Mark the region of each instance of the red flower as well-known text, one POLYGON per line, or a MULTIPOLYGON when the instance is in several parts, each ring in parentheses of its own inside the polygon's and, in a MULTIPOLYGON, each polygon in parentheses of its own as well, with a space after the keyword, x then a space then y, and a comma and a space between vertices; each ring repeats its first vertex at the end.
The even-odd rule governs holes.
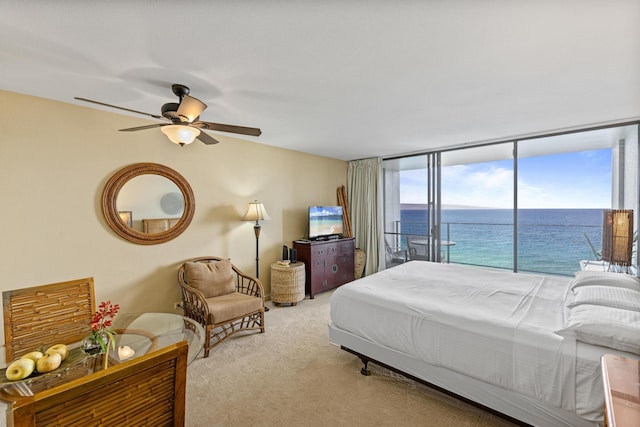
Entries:
POLYGON ((99 331, 103 331, 109 328, 112 324, 114 318, 117 314, 120 308, 118 304, 111 304, 111 301, 107 301, 105 302, 101 302, 90 323, 91 328, 93 332, 99 331))
POLYGON ((93 316, 90 325, 92 331, 91 336, 99 342, 103 352, 106 353, 109 345, 109 342, 115 350, 115 344, 114 337, 115 331, 111 330, 112 323, 120 308, 118 304, 111 304, 111 300, 105 302, 101 302, 93 316))

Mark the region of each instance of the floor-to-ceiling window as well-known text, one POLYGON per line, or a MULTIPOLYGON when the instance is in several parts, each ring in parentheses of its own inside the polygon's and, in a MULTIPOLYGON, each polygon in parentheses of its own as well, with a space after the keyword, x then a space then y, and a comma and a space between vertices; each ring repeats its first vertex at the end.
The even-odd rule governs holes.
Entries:
POLYGON ((450 243, 446 248, 449 262, 513 269, 514 215, 514 174, 513 143, 504 143, 459 150, 455 150, 442 153, 441 193, 442 224, 443 238, 450 243))
POLYGON ((568 275, 580 268, 580 260, 598 259, 601 246, 602 209, 611 208, 638 209, 638 124, 632 124, 549 136, 531 137, 474 147, 438 152, 437 163, 431 161, 433 153, 385 160, 385 233, 388 255, 394 255, 391 265, 409 259, 422 259, 511 269, 515 271, 526 271, 568 275), (410 247, 414 239, 425 245, 427 254, 422 250, 410 247))
POLYGON ((518 267, 520 271, 542 272, 569 275, 579 269, 579 261, 597 258, 601 244, 602 210, 612 207, 612 172, 613 168, 612 155, 616 148, 622 128, 618 129, 607 129, 519 141, 517 145, 518 163, 518 267))

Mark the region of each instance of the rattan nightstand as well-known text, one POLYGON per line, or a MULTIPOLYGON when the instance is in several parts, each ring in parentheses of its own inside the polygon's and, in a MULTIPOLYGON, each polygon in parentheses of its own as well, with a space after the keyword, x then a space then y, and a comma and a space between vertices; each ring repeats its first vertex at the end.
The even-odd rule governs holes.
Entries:
POLYGON ((271 300, 276 305, 284 303, 289 303, 295 306, 297 302, 303 300, 305 296, 305 264, 301 262, 297 262, 286 266, 275 263, 271 265, 271 300))

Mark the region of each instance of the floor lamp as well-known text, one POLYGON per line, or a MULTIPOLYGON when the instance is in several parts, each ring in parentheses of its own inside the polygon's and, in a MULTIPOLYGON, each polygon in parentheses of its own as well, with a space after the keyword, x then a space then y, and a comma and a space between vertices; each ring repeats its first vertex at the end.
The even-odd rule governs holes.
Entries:
MULTIPOLYGON (((250 202, 247 211, 242 219, 245 221, 255 221, 254 227, 254 231, 256 242, 256 278, 259 278, 259 240, 261 228, 260 221, 269 220, 270 218, 264 207, 264 205, 256 200, 254 202, 250 202)), ((268 307, 265 307, 265 311, 268 311, 268 307)))

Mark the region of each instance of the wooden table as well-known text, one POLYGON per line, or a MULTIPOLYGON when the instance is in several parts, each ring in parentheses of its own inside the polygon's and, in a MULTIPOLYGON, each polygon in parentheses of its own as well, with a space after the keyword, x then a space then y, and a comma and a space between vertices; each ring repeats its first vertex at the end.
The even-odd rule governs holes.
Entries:
MULTIPOLYGON (((39 391, 22 395, 16 394, 3 396, 6 400, 6 425, 17 427, 64 426, 185 426, 187 353, 188 345, 185 340, 101 370, 82 373, 74 379, 63 371, 59 375, 66 378, 64 384, 39 391)), ((30 385, 23 383, 22 391, 26 392, 30 390, 30 385)), ((22 382, 18 381, 11 385, 18 387, 22 382)))
POLYGON ((71 346, 68 356, 60 367, 48 373, 40 374, 35 373, 26 379, 19 381, 8 381, 5 376, 5 369, 0 369, 0 399, 6 401, 12 401, 20 397, 31 396, 40 392, 54 388, 74 380, 99 372, 104 368, 104 358, 108 357, 107 365, 111 367, 130 360, 136 359, 156 350, 171 346, 182 341, 186 341, 188 345, 187 363, 191 363, 197 356, 202 349, 205 331, 203 327, 191 319, 177 314, 167 313, 137 313, 133 314, 120 314, 114 319, 113 328, 118 332, 115 336, 115 349, 111 349, 108 355, 103 355, 96 357, 87 356, 82 353, 79 347, 71 346), (127 345, 136 352, 131 358, 120 360, 117 347, 127 345))
POLYGON ((605 426, 612 427, 635 427, 640 426, 640 361, 610 354, 604 354, 601 361, 605 395, 605 426))

